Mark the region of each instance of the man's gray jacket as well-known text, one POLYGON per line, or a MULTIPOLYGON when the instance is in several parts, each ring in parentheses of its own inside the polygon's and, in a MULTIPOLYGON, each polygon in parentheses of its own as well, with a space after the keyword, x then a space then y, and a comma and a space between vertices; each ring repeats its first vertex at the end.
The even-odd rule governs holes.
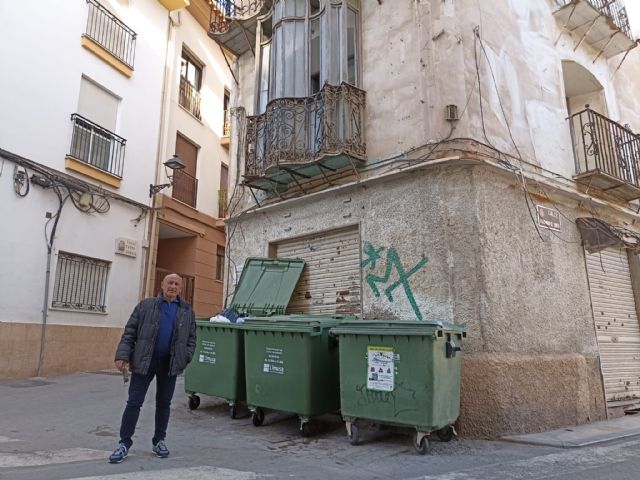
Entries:
MULTIPOLYGON (((124 360, 128 362, 130 371, 139 374, 147 374, 149 369, 155 346, 156 338, 158 332, 163 298, 162 293, 157 296, 143 300, 136 306, 126 325, 115 355, 115 360, 124 360)), ((193 357, 196 345, 196 330, 195 315, 191 305, 178 297, 179 305, 177 310, 173 333, 170 358, 170 375, 178 375, 184 370, 193 357)))

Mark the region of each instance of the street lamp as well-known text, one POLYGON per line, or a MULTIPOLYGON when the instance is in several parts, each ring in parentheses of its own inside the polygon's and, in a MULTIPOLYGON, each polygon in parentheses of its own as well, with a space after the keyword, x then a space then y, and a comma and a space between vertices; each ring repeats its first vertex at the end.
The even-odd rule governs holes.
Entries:
POLYGON ((172 158, 163 163, 165 170, 166 175, 170 182, 165 184, 154 185, 150 184, 149 193, 149 197, 152 197, 163 189, 172 185, 173 183, 174 175, 170 173, 176 170, 180 170, 185 168, 185 165, 179 158, 175 153, 172 158))

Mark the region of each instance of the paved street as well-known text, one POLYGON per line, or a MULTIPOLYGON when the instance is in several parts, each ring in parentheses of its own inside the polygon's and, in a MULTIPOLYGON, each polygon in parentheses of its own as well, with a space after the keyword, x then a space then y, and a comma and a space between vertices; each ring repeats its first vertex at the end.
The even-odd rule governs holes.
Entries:
POLYGON ((127 460, 119 465, 108 465, 106 458, 117 442, 117 429, 126 393, 121 377, 108 372, 70 375, 58 378, 0 381, 0 478, 10 480, 104 479, 109 480, 164 480, 292 478, 323 479, 327 478, 457 480, 493 479, 520 480, 546 479, 589 480, 601 479, 624 480, 638 479, 640 468, 640 439, 631 439, 588 448, 564 449, 504 442, 465 440, 443 443, 433 440, 430 455, 420 456, 414 452, 408 435, 384 432, 369 433, 360 447, 349 444, 339 418, 331 416, 324 417, 322 432, 313 438, 299 437, 297 419, 283 414, 268 413, 263 427, 254 428, 248 415, 231 421, 226 404, 203 395, 200 408, 192 412, 188 409, 181 378, 175 399, 167 442, 172 453, 169 459, 159 459, 150 454, 150 439, 153 427, 153 411, 150 404, 145 405, 133 447, 127 460))

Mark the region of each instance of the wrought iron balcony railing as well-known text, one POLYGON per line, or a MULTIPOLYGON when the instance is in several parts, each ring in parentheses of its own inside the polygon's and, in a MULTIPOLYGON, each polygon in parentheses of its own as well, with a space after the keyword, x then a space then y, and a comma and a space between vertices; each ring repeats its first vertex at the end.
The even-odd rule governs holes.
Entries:
POLYGON ((219 218, 227 218, 228 198, 228 188, 220 188, 218 191, 218 206, 219 218))
POLYGON ((186 78, 182 77, 180 79, 179 104, 187 110, 198 119, 201 120, 200 106, 201 98, 200 93, 186 78))
POLYGON ((251 49, 255 40, 257 17, 268 12, 273 0, 211 0, 209 24, 209 36, 222 44, 230 51, 239 56, 251 49))
POLYGON ((119 178, 122 178, 126 140, 119 136, 105 129, 85 118, 77 114, 72 114, 71 119, 73 123, 73 130, 69 156, 111 174, 119 178))
POLYGON ((365 159, 366 149, 363 133, 364 114, 366 95, 364 91, 343 82, 339 87, 326 84, 318 93, 311 97, 274 99, 268 103, 265 114, 246 117, 246 131, 244 145, 245 171, 245 179, 269 177, 271 172, 286 171, 289 177, 295 177, 297 171, 300 178, 309 177, 309 172, 302 172, 298 167, 316 163, 321 170, 324 166, 329 170, 342 167, 340 162, 324 162, 329 158, 365 159))
POLYGON ((129 67, 133 69, 137 34, 117 18, 97 1, 93 0, 87 0, 88 8, 87 24, 85 34, 129 67))
MULTIPOLYGON (((620 30, 628 37, 633 39, 628 17, 625 6, 621 0, 585 0, 603 15, 609 18, 616 26, 620 30)), ((573 3, 577 3, 576 0, 556 0, 559 6, 565 6, 573 3)))
POLYGON ((584 110, 575 114, 570 117, 576 163, 577 178, 593 186, 618 195, 628 200, 640 197, 640 137, 626 127, 621 125, 594 111, 587 106, 584 110))
POLYGON ((172 198, 180 201, 190 206, 195 208, 196 206, 198 179, 180 169, 174 171, 172 187, 172 198))

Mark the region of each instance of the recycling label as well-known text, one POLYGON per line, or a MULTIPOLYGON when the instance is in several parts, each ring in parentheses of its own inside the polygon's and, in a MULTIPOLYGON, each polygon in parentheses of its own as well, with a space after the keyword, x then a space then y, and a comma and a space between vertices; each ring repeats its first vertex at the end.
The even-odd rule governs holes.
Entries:
POLYGON ((367 388, 371 390, 384 391, 393 391, 395 374, 394 367, 394 352, 392 347, 367 346, 367 388))
POLYGON ((200 363, 216 364, 216 353, 215 349, 216 345, 215 341, 203 340, 201 343, 201 347, 198 359, 200 363))

